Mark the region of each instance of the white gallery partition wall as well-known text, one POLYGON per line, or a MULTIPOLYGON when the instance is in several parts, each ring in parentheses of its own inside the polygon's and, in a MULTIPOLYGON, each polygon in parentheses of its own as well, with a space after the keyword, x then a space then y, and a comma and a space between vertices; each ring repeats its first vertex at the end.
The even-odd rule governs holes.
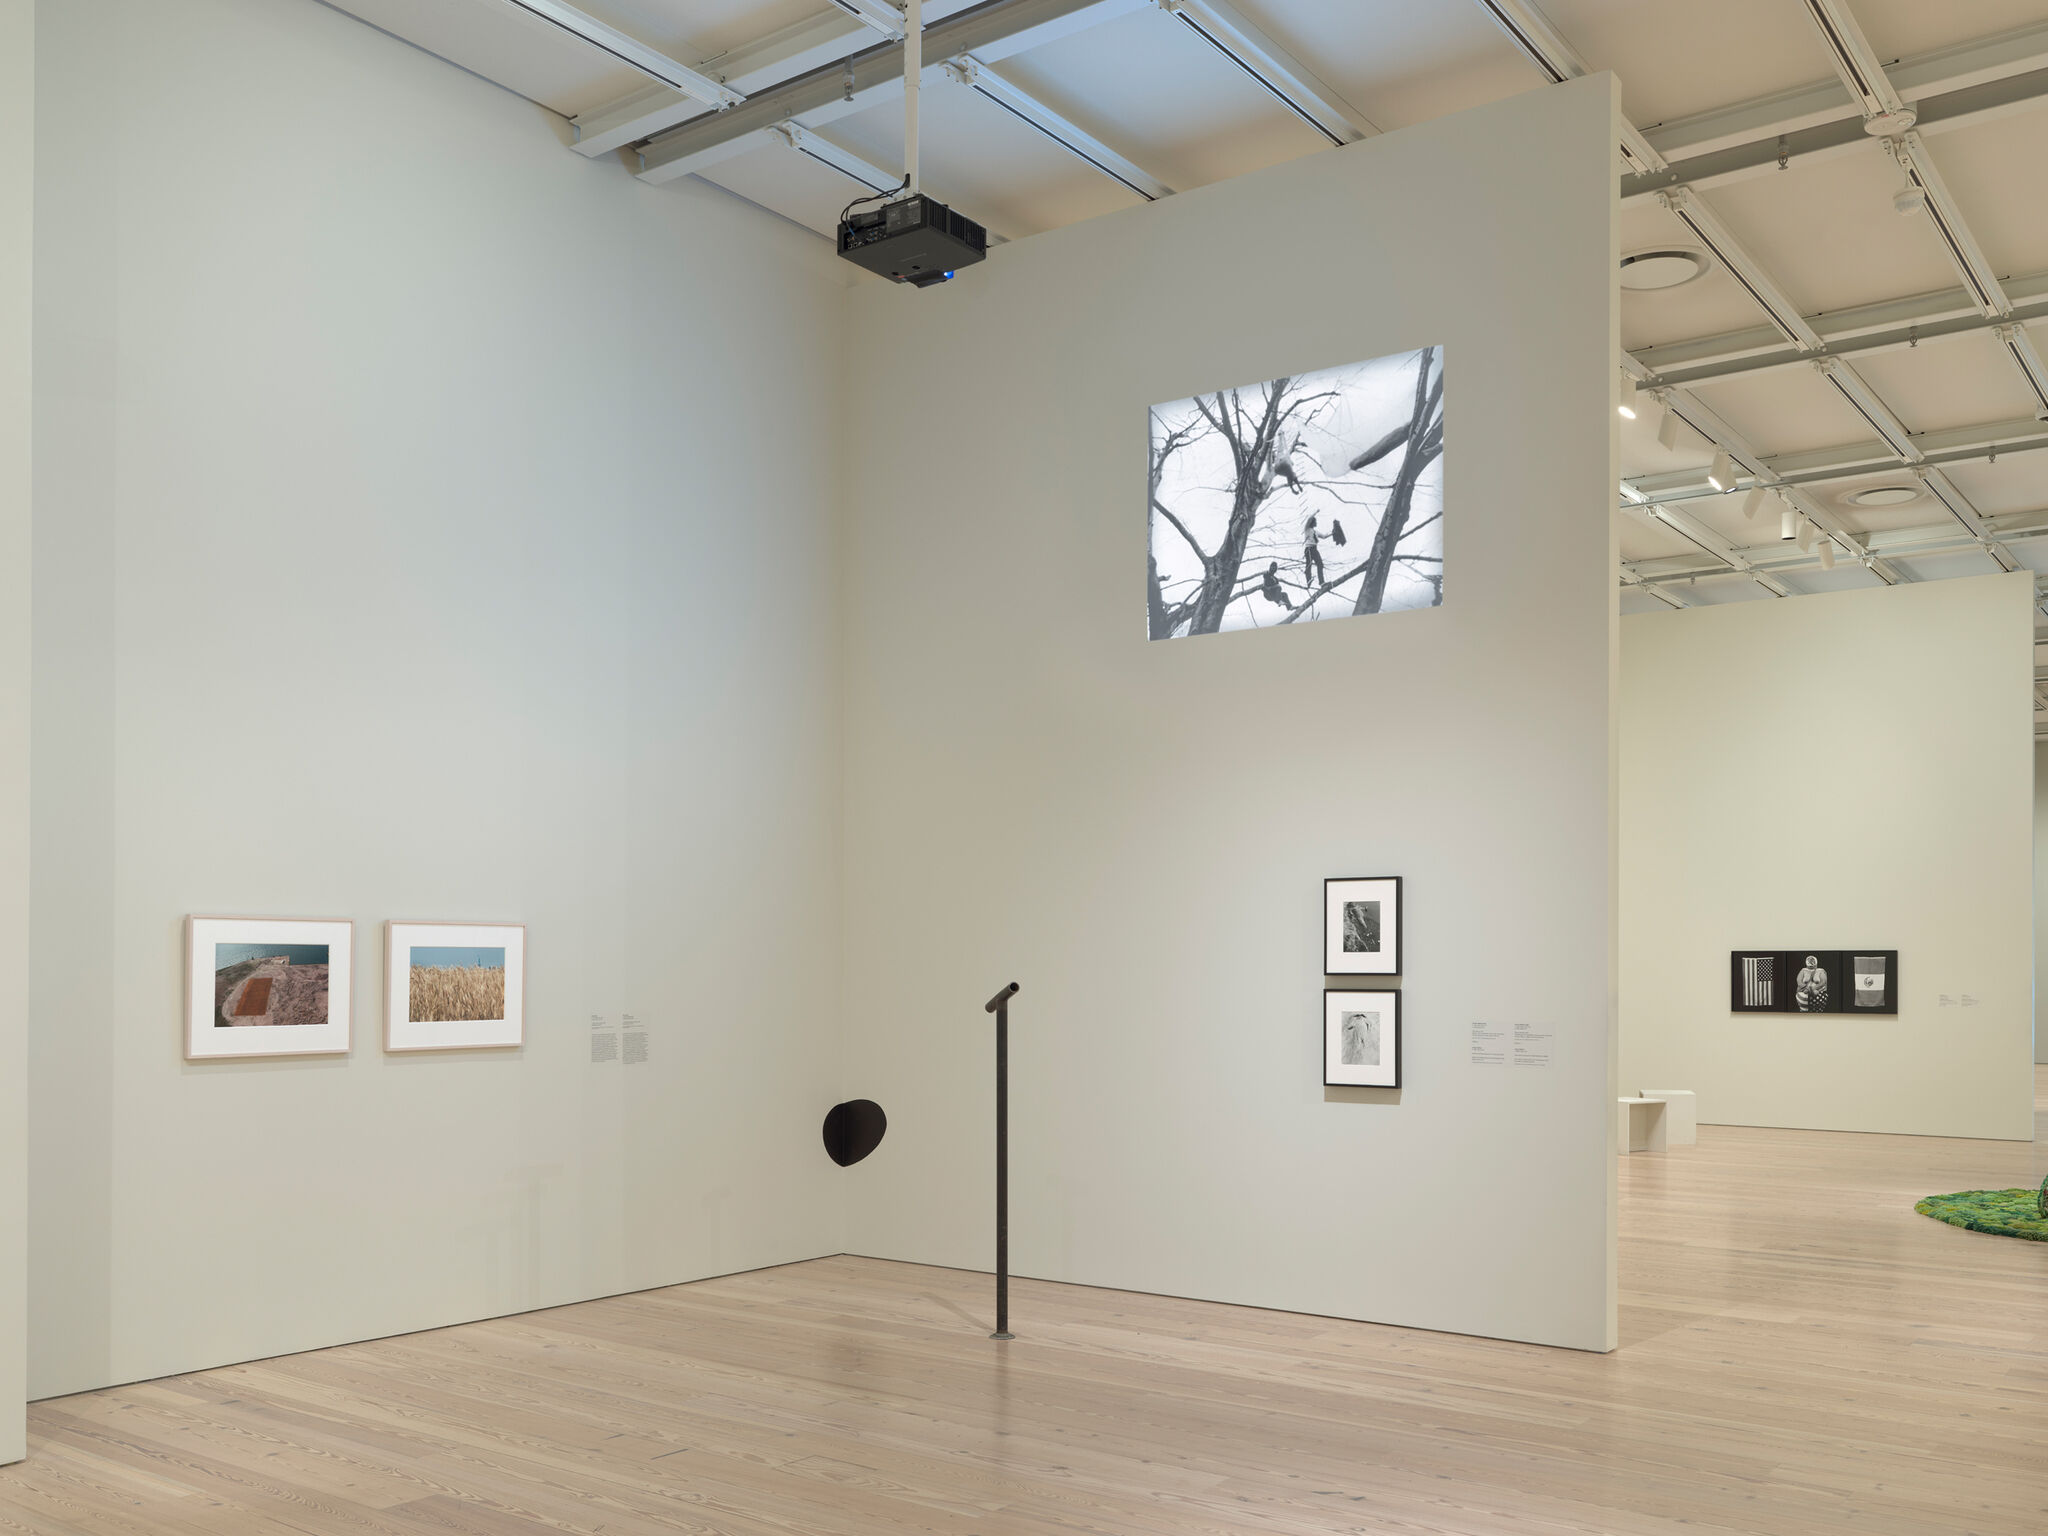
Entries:
MULTIPOLYGON (((1516 98, 1018 242, 945 292, 863 288, 852 295, 846 595, 848 1089, 889 1107, 889 1151, 850 1170, 855 1252, 981 1267, 992 1251, 991 1046, 986 1021, 960 1005, 1012 980, 1013 1264, 1026 1275, 1598 1349, 1614 1346, 1612 657, 1613 653, 1614 83, 1604 76, 1516 98), (1268 382, 1388 357, 1419 403, 1426 349, 1441 348, 1443 432, 1440 564, 1442 607, 1413 579, 1402 611, 1292 623, 1306 599, 1245 566, 1244 627, 1205 633, 1184 544, 1221 558, 1217 534, 1148 517, 1156 446, 1148 409, 1238 387, 1256 414, 1268 382), (1404 876, 1400 1087, 1324 1087, 1321 905, 1326 876, 1404 876), (1474 1023, 1522 1034, 1519 1063, 1474 1060, 1474 1023)), ((1299 513, 1269 550, 1293 572, 1314 497, 1275 494, 1299 513)), ((1302 464, 1337 445, 1320 417, 1285 447, 1302 464)), ((1331 579, 1370 552, 1324 543, 1331 579)))
POLYGON ((2033 1138, 2033 573, 2019 572, 1626 617, 1622 622, 1622 1087, 1691 1087, 1710 1123, 2025 1140, 2033 1138), (1742 949, 1898 952, 1897 1015, 1730 1013, 1730 954, 1742 949))
MULTIPOLYGON (((564 151, 553 118, 335 11, 299 0, 71 0, 41 7, 36 398, 34 993, 31 1384, 37 1397, 840 1251, 839 1174, 818 1152, 818 1123, 839 1087, 835 474, 830 445, 843 269, 817 240, 701 185, 656 191, 564 151), (182 1060, 183 925, 189 913, 353 921, 354 1047, 347 1057, 236 1062, 182 1060), (520 1051, 385 1055, 382 922, 394 918, 526 923, 528 1039, 520 1051)), ((21 136, 0 133, 7 196, 21 136)), ((0 276, 0 325, 15 323, 11 275, 0 276)), ((0 712, 13 644, 0 631, 0 712)))
POLYGON ((0 1463, 25 1454, 26 1250, 26 1035, 28 1018, 30 666, 32 228, 35 127, 35 0, 0 0, 0 1463))

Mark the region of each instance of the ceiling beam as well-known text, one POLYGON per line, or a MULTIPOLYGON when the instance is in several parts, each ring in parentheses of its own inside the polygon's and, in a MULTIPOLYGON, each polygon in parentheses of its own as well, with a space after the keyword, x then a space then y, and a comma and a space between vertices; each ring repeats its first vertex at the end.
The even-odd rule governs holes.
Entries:
MULTIPOLYGON (((638 176, 650 182, 669 181, 756 148, 775 125, 793 120, 808 128, 888 100, 901 93, 904 49, 900 43, 883 43, 755 94, 733 109, 687 122, 652 139, 640 150, 638 176)), ((987 64, 1021 50, 1143 7, 1149 0, 986 0, 924 28, 923 53, 935 71, 940 60, 968 53, 987 64)))
MULTIPOLYGON (((700 62, 696 68, 746 96, 839 60, 871 44, 874 34, 845 12, 826 11, 742 47, 700 62)), ((661 131, 712 111, 703 104, 666 88, 656 86, 571 119, 576 152, 592 157, 613 153, 661 131)))
POLYGON ((1173 189, 984 63, 967 54, 943 62, 944 74, 1006 111, 1072 155, 1148 202, 1172 195, 1173 189))
MULTIPOLYGON (((1792 160, 1857 151, 1874 144, 1860 117, 1850 117, 1774 132, 1767 130, 1752 139, 1671 161, 1664 170, 1623 175, 1619 191, 1624 200, 1645 196, 1683 184, 1699 188, 1780 169, 1792 160)), ((2048 66, 1921 98, 1914 104, 1919 132, 1957 128, 2014 110, 2033 107, 2048 97, 2048 66)))
MULTIPOLYGON (((1799 486, 1818 485, 1926 464, 1941 467, 1993 459, 2000 455, 2048 450, 2048 425, 2026 417, 1908 436, 1911 454, 1901 454, 1883 442, 1865 442, 1756 459, 1755 464, 1766 483, 1799 486)), ((1707 484, 1703 466, 1628 479, 1622 483, 1644 499, 1688 500, 1718 494, 1707 484)), ((1697 396, 1686 395, 1677 405, 1681 418, 1689 421, 1701 411, 1697 396)))
MULTIPOLYGON (((1829 79, 1646 128, 1645 137, 1667 159, 1682 159, 1752 141, 1774 141, 1779 134, 1829 121, 1845 121, 1840 80, 1829 79)), ((1886 70, 1897 92, 1910 102, 2013 75, 2048 68, 2048 23, 2040 23, 1900 59, 1886 70)))
MULTIPOLYGON (((1477 0, 1480 5, 1520 52, 1555 84, 1590 74, 1588 66, 1531 0, 1477 0)), ((1638 173, 1652 173, 1664 169, 1667 160, 1645 135, 1624 119, 1619 130, 1621 152, 1638 173)))
POLYGON ((1738 240, 1709 205, 1691 187, 1677 187, 1658 194, 1662 203, 1715 257, 1764 312, 1774 327, 1800 352, 1813 352, 1824 344, 1789 297, 1738 240))
POLYGON ((1226 0, 1157 0, 1158 8, 1182 23, 1307 125, 1337 147, 1378 133, 1378 129, 1303 63, 1226 0))
POLYGON ((720 109, 736 106, 742 98, 735 90, 561 0, 504 0, 508 4, 611 57, 659 85, 720 109))
MULTIPOLYGON (((1915 346, 1922 340, 1999 329, 2005 322, 1985 317, 1962 289, 1954 288, 1802 317, 1822 339, 1822 353, 1841 356, 1915 346)), ((1811 354, 1786 348, 1777 327, 1761 326, 1636 349, 1633 355, 1648 375, 1676 374, 1689 369, 1719 370, 1691 375, 1685 382, 1811 362, 1811 354)), ((2016 316, 2048 320, 2048 272, 2004 279, 2003 287, 2013 302, 2016 316)))

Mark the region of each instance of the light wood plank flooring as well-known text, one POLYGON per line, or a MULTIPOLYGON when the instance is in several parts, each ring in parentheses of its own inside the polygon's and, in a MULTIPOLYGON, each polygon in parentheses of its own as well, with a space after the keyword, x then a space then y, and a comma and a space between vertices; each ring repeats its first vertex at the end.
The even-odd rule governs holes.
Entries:
POLYGON ((0 1531, 107 1536, 542 1536, 546 1533, 866 1536, 1252 1536, 1601 1533, 1605 1536, 2039 1536, 2048 1531, 2048 1246, 1966 1233, 1913 1215, 1910 1200, 1928 1192, 2039 1181, 2048 1146, 1704 1127, 1699 1148, 1623 1159, 1623 1349, 1607 1357, 1076 1287, 1018 1283, 1015 1345, 986 1342, 987 1277, 863 1259, 839 1258, 52 1401, 33 1407, 31 1460, 0 1473, 0 1531))

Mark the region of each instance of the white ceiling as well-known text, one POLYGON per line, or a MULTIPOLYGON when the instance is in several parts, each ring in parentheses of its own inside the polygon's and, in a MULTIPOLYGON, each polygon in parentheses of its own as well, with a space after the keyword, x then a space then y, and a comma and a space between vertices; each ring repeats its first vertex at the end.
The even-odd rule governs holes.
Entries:
MULTIPOLYGON (((1883 449, 1866 419, 1807 361, 1698 382, 1689 395, 1736 453, 1855 461, 1857 473, 1802 485, 1801 509, 1829 519, 1839 558, 1831 572, 1779 540, 1775 506, 1745 521, 1742 495, 1699 496, 1715 446, 1688 427, 1669 450, 1657 442, 1655 407, 1622 426, 1623 473, 1651 502, 1679 509, 1686 529, 1639 509, 1620 521, 1624 612, 1873 585, 1865 553, 1896 581, 1993 572, 2006 560, 2048 572, 2048 427, 2030 420, 2040 405, 1991 330, 1854 354, 1849 366, 1912 435, 2004 425, 2005 453, 1941 465, 1975 532, 1931 495, 1894 510, 1855 509, 1839 497, 1871 483, 1914 483, 1902 455, 1883 449), (1950 546, 1908 553, 1911 539, 1950 546)), ((1106 0, 999 64, 1005 79, 1172 188, 1185 189, 1329 147, 1325 139, 1152 2, 1106 0)), ((1541 14, 1587 67, 1620 75, 1627 115, 1652 141, 1694 138, 1671 159, 1860 114, 1802 0, 1725 0, 1693 5, 1626 0, 1542 0, 1541 14), (1713 127, 1708 140, 1670 124, 1804 89, 1810 94, 1713 127)), ((1875 137, 1728 178, 1687 179, 1736 242, 1823 335, 1837 311, 1926 296, 1925 314, 1975 315, 1933 222, 1892 208, 1904 176, 1875 137)), ((1359 120, 1381 132, 1537 87, 1546 79, 1476 0, 1229 0, 1232 7, 1329 85, 1359 120)), ((1002 236, 1018 238, 1131 204, 1137 195, 985 98, 948 79, 928 53, 923 136, 925 187, 1002 236)), ((650 80, 509 0, 334 0, 341 8, 575 120, 649 93, 650 80)), ((1922 126, 1923 141, 1967 226, 2001 280, 2048 273, 2048 88, 1996 114, 1922 126)), ((2048 0, 1816 0, 1851 18, 1908 100, 2048 68, 2048 0), (1920 58, 2011 32, 2016 42, 1955 64, 1920 58)), ((676 60, 722 77, 727 54, 832 11, 832 0, 577 0, 585 12, 676 60)), ((1757 303, 1720 265, 1676 290, 1623 294, 1623 346, 1631 351, 1744 332, 1720 353, 1786 351, 1757 303)), ((778 141, 758 142, 699 173, 772 211, 827 235, 859 183, 778 141)), ((901 163, 901 93, 816 125, 839 147, 890 171, 901 163)), ((1622 249, 1700 243, 1654 195, 1623 203, 1622 249)), ((2048 347, 2048 283, 2011 294, 2042 309, 2028 334, 2048 347)), ((927 0, 927 26, 973 7, 961 0, 927 0)), ((846 54, 883 42, 842 18, 846 54)), ((816 51, 781 77, 815 67, 816 51)))

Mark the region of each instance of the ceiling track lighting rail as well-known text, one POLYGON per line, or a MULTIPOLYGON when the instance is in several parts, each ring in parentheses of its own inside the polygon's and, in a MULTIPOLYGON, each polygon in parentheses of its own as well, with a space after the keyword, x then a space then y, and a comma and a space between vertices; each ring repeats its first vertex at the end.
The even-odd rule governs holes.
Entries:
POLYGON ((1780 580, 1753 564, 1731 544, 1686 512, 1660 504, 1650 507, 1650 512, 1670 529, 1731 569, 1749 577, 1777 598, 1794 595, 1780 580))
POLYGON ((1980 312, 1989 319, 2010 316, 2013 307, 1987 257, 1965 223, 1959 209, 1918 133, 1909 131, 1892 140, 1893 151, 1912 188, 1925 195, 1923 208, 1980 312))
MULTIPOLYGON (((1819 334, 1823 325, 1831 328, 1820 350, 1825 355, 1845 357, 1914 348, 1923 343, 1997 329, 2009 323, 2048 320, 2048 274, 2035 274, 2006 283, 2006 292, 2020 295, 2009 317, 1989 318, 1960 289, 1806 320, 1819 334), (1873 317, 1880 323, 1864 324, 1865 317, 1873 317)), ((1782 335, 1761 327, 1645 348, 1633 356, 1642 373, 1680 385, 1724 379, 1812 362, 1813 353, 1782 347, 1782 335)))
POLYGON ((1181 22, 1299 119, 1336 147, 1356 141, 1379 131, 1333 89, 1224 0, 1157 0, 1158 8, 1181 22))
MULTIPOLYGON (((716 115, 707 114, 682 123, 641 144, 636 175, 654 184, 672 180, 758 147, 777 124, 793 120, 809 127, 886 102, 903 88, 903 45, 883 42, 752 94, 741 105, 716 115)), ((986 0, 924 28, 923 54, 936 59, 970 54, 986 62, 1040 38, 1139 9, 1147 0, 986 0)))
POLYGON ((1803 0, 1804 10, 1814 24, 1843 83, 1858 102, 1866 119, 1904 110, 1904 105, 1853 17, 1835 0, 1803 0))
POLYGON ((1814 367, 1833 387, 1838 394, 1902 460, 1916 463, 1920 456, 1909 430, 1883 402, 1854 368, 1838 357, 1828 356, 1814 360, 1814 367))
MULTIPOLYGON (((1793 488, 1820 486, 1892 470, 1922 466, 1942 467, 1986 461, 1992 458, 2048 449, 2048 430, 2038 430, 2034 436, 1952 449, 1921 452, 1914 461, 1903 461, 1900 455, 1857 453, 1838 464, 1824 464, 1816 468, 1785 469, 1783 459, 1765 462, 1761 478, 1770 484, 1793 488)), ((1639 478, 1626 483, 1645 498, 1681 502, 1721 495, 1707 483, 1702 471, 1695 469, 1639 478)))
POLYGON ((884 0, 830 0, 833 4, 868 28, 893 41, 901 41, 905 35, 905 20, 902 10, 884 0))
POLYGON ((2038 419, 2048 423, 2048 368, 2024 323, 2012 322, 1999 325, 1996 329, 2000 343, 2036 398, 2038 419))
POLYGON ((677 61, 561 0, 504 0, 508 4, 572 36, 661 85, 722 111, 741 104, 747 98, 719 81, 677 61))
MULTIPOLYGON (((1701 188, 1757 174, 1776 173, 1781 158, 1796 161, 1827 154, 1866 152, 1871 139, 1861 117, 1849 117, 1819 124, 1766 129, 1755 138, 1670 162, 1664 169, 1622 176, 1619 191, 1624 201, 1683 184, 1701 188)), ((1958 128, 2048 98, 2048 68, 2039 68, 1921 98, 1912 105, 1918 131, 1958 128)))
POLYGON ((1765 313, 1773 326, 1793 345, 1805 351, 1818 350, 1825 345, 1794 304, 1731 233, 1713 211, 1690 187, 1678 187, 1660 194, 1660 201, 1715 256, 1765 313))
POLYGON ((947 60, 942 66, 949 77, 1005 111, 1069 153, 1148 202, 1173 195, 1175 190, 970 55, 947 60))
MULTIPOLYGON (((1587 65, 1535 5, 1522 0, 1479 0, 1480 5, 1515 46, 1555 85, 1590 73, 1587 65)), ((1665 158, 1638 129, 1624 121, 1619 134, 1621 154, 1641 173, 1656 173, 1667 167, 1665 158)))
POLYGON ((771 131, 791 148, 851 179, 874 192, 894 192, 901 184, 900 176, 817 133, 793 122, 778 125, 771 131))

